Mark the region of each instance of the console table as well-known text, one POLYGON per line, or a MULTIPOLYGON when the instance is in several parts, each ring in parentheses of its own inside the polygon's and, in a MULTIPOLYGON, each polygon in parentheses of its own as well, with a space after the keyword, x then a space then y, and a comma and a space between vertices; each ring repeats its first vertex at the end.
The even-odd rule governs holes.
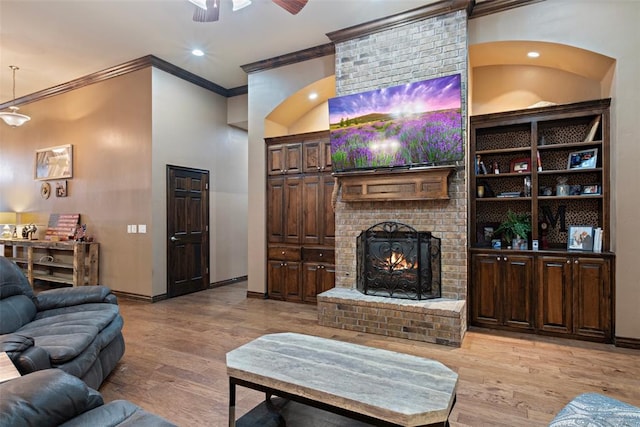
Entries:
POLYGON ((439 362, 425 358, 334 340, 294 333, 277 333, 263 336, 228 353, 226 357, 230 389, 229 426, 235 426, 236 384, 295 401, 379 426, 399 426, 448 425, 447 419, 454 404, 458 375, 439 362))

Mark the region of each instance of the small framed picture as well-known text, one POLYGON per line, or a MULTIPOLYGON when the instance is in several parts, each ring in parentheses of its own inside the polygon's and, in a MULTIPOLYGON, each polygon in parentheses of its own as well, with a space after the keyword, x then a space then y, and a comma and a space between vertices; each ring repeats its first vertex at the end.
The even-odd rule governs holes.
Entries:
POLYGON ((519 159, 515 159, 510 162, 510 172, 515 173, 519 173, 530 172, 531 170, 531 166, 530 158, 517 158, 519 159))
POLYGON ((67 180, 62 180, 64 181, 59 181, 55 183, 55 193, 56 197, 67 197, 67 180))
POLYGON ((477 238, 476 240, 479 247, 491 247, 494 236, 494 231, 499 225, 499 223, 479 223, 477 226, 477 238))
POLYGON ((568 234, 567 249, 570 250, 576 250, 591 251, 593 250, 593 246, 594 228, 591 226, 569 226, 568 234))
POLYGON ((584 195, 599 195, 600 193, 600 186, 596 184, 592 184, 594 185, 584 185, 582 188, 581 194, 584 195))
POLYGON ((596 167, 597 159, 597 147, 592 149, 584 150, 570 153, 568 160, 567 169, 591 169, 596 167))

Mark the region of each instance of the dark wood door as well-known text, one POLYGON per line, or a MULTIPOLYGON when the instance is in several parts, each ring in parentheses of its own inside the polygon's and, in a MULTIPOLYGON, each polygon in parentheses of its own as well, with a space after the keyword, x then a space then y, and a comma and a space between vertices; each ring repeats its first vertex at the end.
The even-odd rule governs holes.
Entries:
POLYGON ((276 260, 268 260, 267 266, 268 294, 270 298, 277 299, 284 299, 285 290, 285 286, 284 286, 286 278, 285 265, 284 261, 276 260))
POLYGON ((285 294, 284 296, 287 301, 302 301, 302 275, 301 264, 300 262, 286 261, 284 264, 284 286, 285 294))
POLYGON ((316 302, 318 294, 335 287, 335 266, 331 264, 307 262, 303 266, 303 298, 304 302, 316 302))
POLYGON ((508 326, 521 329, 534 329, 533 297, 532 293, 533 281, 533 257, 522 255, 509 255, 502 258, 503 274, 504 296, 503 312, 504 316, 503 323, 508 326))
POLYGON ((602 340, 609 339, 611 335, 611 304, 609 271, 610 265, 608 260, 593 258, 573 258, 572 263, 573 271, 574 307, 574 333, 581 336, 602 340))
POLYGON ((570 258, 564 257, 543 256, 538 259, 537 264, 537 328, 543 331, 566 334, 572 333, 573 294, 572 285, 572 267, 570 258))
POLYGON ((501 265, 502 257, 494 255, 474 254, 472 258, 471 305, 471 319, 474 324, 484 326, 493 326, 501 324, 501 312, 500 308, 501 300, 500 296, 501 282, 501 265))
POLYGON ((209 284, 209 199, 208 195, 209 187, 209 171, 167 165, 167 297, 173 297, 201 290, 207 289, 209 284))
POLYGON ((330 246, 335 246, 335 213, 332 204, 332 197, 335 184, 335 179, 330 174, 323 174, 321 177, 321 184, 322 200, 319 212, 322 212, 322 216, 321 221, 322 225, 321 230, 321 243, 330 246))

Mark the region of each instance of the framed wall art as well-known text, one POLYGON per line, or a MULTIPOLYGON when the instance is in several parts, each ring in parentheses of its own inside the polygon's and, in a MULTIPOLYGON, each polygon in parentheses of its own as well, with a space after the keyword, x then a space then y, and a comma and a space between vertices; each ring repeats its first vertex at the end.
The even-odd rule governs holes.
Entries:
POLYGON ((48 180, 72 178, 73 164, 73 153, 71 144, 36 150, 34 174, 36 180, 48 180))

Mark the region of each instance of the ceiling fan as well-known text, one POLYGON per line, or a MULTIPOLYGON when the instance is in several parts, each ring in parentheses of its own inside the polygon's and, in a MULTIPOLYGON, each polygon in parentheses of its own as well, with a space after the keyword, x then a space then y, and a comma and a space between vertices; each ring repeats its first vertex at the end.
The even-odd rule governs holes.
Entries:
MULTIPOLYGON (((197 22, 214 22, 219 20, 219 10, 220 0, 188 0, 196 6, 193 17, 193 20, 197 22)), ((295 15, 301 11, 305 6, 309 0, 271 0, 276 4, 292 14, 295 15)), ((233 0, 233 11, 241 9, 250 5, 252 0, 233 0)))

